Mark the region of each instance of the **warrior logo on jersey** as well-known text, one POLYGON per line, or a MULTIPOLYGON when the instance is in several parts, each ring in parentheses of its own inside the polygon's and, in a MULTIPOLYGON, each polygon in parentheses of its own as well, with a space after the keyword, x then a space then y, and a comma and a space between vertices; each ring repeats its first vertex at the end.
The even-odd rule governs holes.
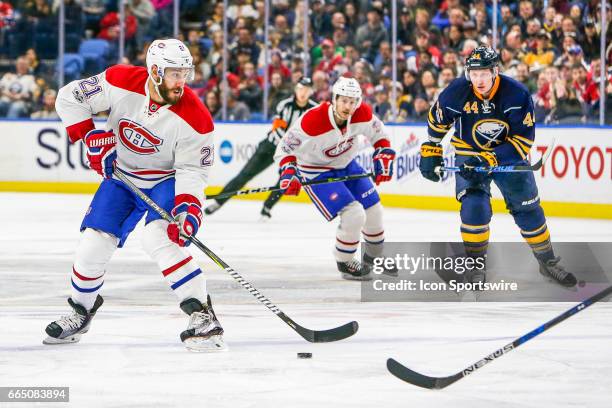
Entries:
POLYGON ((351 149, 354 143, 355 138, 352 136, 345 141, 342 141, 338 144, 324 150, 323 153, 328 157, 334 158, 339 156, 351 149))
POLYGON ((472 132, 472 137, 477 146, 478 146, 483 150, 493 150, 493 148, 503 143, 508 133, 509 125, 501 120, 495 119, 483 119, 474 124, 472 132))
POLYGON ((159 152, 159 146, 164 142, 139 124, 127 119, 121 119, 118 124, 119 130, 119 138, 124 146, 129 150, 137 154, 148 155, 159 152))

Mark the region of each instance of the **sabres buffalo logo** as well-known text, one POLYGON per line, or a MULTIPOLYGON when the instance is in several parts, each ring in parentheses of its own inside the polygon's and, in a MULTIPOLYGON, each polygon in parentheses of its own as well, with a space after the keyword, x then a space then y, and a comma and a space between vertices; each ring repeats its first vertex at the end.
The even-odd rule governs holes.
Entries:
POLYGON ((121 119, 119 122, 119 138, 122 144, 129 150, 135 153, 143 155, 149 155, 160 151, 158 147, 163 144, 163 140, 157 137, 141 125, 128 119, 121 119))
POLYGON ((508 133, 509 127, 507 123, 497 119, 483 119, 475 123, 472 130, 472 136, 475 143, 483 150, 491 150, 502 143, 503 143, 508 133))
POLYGON ((338 144, 324 150, 324 154, 328 157, 334 158, 339 156, 351 149, 354 143, 354 137, 351 137, 345 141, 342 141, 338 144))

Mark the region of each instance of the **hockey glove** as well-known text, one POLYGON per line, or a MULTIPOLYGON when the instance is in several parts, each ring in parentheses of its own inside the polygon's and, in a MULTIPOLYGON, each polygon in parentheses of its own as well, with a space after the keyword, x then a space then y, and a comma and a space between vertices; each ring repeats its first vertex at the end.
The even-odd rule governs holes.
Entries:
POLYGON ((202 212, 199 200, 194 196, 187 194, 182 194, 175 197, 175 206, 171 212, 171 216, 175 219, 175 223, 170 223, 167 228, 167 234, 170 240, 182 247, 186 247, 191 243, 188 237, 195 236, 197 233, 202 221, 202 212))
POLYGON ((477 167, 494 167, 498 165, 498 162, 495 153, 491 152, 481 152, 476 155, 472 156, 461 165, 459 174, 465 179, 472 182, 477 183, 484 181, 489 176, 490 172, 478 172, 473 169, 477 167))
POLYGON ((300 191, 301 187, 300 180, 298 176, 298 170, 295 163, 288 163, 280 168, 281 174, 279 181, 279 185, 284 195, 298 195, 300 191))
POLYGON ((393 149, 386 147, 384 148, 379 148, 374 151, 373 157, 374 171, 375 180, 376 186, 383 182, 391 181, 393 174, 393 164, 395 159, 396 153, 393 149))
POLYGON ((106 131, 98 129, 90 130, 84 137, 83 140, 87 148, 87 158, 89 162, 89 167, 105 178, 112 178, 113 165, 117 158, 116 147, 116 137, 112 131, 106 131))
POLYGON ((443 166, 443 149, 441 144, 427 141, 421 145, 419 168, 423 177, 432 181, 436 182, 440 181, 440 174, 435 172, 435 168, 443 166))

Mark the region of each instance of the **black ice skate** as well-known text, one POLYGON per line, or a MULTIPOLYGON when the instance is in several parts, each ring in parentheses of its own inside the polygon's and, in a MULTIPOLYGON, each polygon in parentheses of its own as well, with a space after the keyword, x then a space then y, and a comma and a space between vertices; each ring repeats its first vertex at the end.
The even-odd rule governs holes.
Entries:
POLYGON ((68 302, 73 310, 70 315, 64 316, 48 325, 45 330, 48 336, 43 342, 45 344, 60 344, 75 343, 79 341, 82 334, 86 333, 89 329, 96 312, 103 303, 103 299, 99 294, 93 306, 89 312, 81 305, 76 303, 69 297, 68 302))
POLYGON ((217 211, 221 206, 216 202, 215 202, 204 209, 204 213, 207 215, 210 215, 217 211))
POLYGON ((577 280, 573 274, 565 270, 563 266, 559 264, 561 257, 556 257, 545 261, 538 259, 540 265, 539 272, 544 276, 549 278, 565 287, 573 287, 577 284, 577 280))
MULTIPOLYGON (((388 265, 383 265, 383 271, 382 273, 388 276, 393 277, 398 277, 399 275, 397 267, 394 262, 392 266, 393 267, 389 268, 385 267, 388 265)), ((374 260, 375 258, 365 253, 363 256, 363 262, 367 265, 373 270, 374 266, 374 260)))
POLYGON ((200 352, 223 351, 227 349, 222 337, 224 331, 213 310, 210 295, 207 298, 207 304, 203 305, 198 299, 192 298, 185 300, 180 304, 180 308, 190 316, 188 328, 180 334, 181 340, 190 351, 200 352))
POLYGON ((260 216, 259 222, 265 223, 271 220, 271 209, 268 208, 264 206, 261 211, 260 213, 261 217, 260 216))
POLYGON ((337 262, 337 266, 342 275, 342 278, 348 280, 367 281, 372 280, 371 271, 371 267, 365 263, 361 263, 358 259, 354 259, 347 262, 337 262))

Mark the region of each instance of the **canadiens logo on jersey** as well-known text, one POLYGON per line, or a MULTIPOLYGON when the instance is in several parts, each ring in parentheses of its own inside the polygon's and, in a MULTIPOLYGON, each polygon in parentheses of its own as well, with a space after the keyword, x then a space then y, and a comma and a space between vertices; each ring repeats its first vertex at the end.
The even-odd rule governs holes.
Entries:
POLYGON ((324 150, 324 154, 328 157, 334 158, 339 156, 351 149, 354 143, 355 138, 352 136, 345 141, 342 141, 338 144, 324 150))
POLYGON ((164 141, 154 135, 144 127, 137 123, 127 119, 121 119, 118 124, 119 130, 119 138, 124 146, 129 150, 135 153, 143 155, 149 155, 159 152, 159 147, 164 141))
POLYGON ((484 119, 476 122, 473 127, 472 132, 472 137, 477 146, 484 150, 491 150, 504 142, 508 134, 509 126, 507 123, 498 119, 484 119))

